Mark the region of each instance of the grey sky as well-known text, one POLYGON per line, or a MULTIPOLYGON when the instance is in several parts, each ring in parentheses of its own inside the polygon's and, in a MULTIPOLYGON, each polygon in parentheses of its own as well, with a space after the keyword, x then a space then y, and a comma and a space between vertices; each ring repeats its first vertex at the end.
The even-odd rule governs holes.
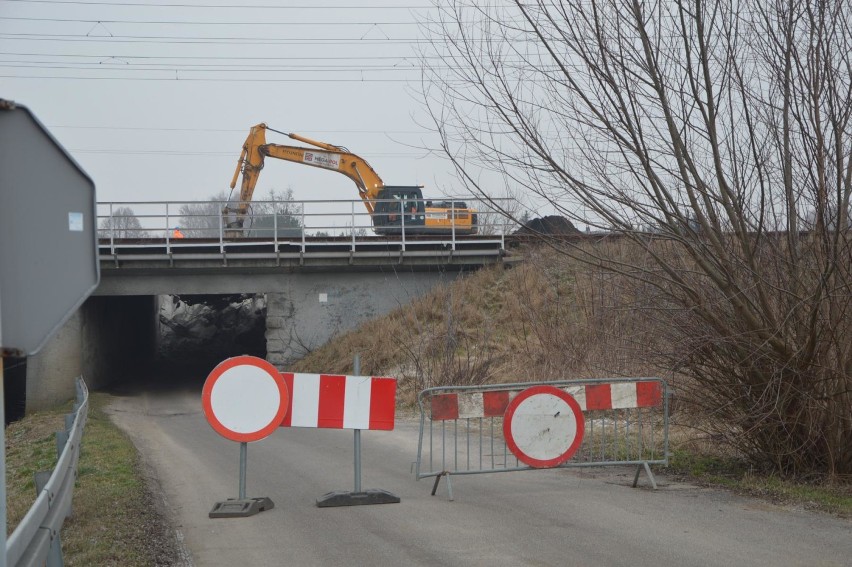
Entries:
MULTIPOLYGON (((414 41, 423 36, 417 20, 431 10, 429 0, 327 0, 280 2, 277 7, 267 0, 251 0, 242 6, 235 0, 159 0, 158 4, 138 0, 125 5, 111 0, 0 0, 0 97, 26 104, 95 180, 99 201, 202 200, 227 188, 248 129, 258 122, 346 147, 367 159, 387 184, 424 184, 427 197, 454 192, 450 163, 416 148, 437 141, 423 126, 430 124, 416 95, 420 75, 414 41)), ((341 175, 269 159, 254 196, 262 199, 270 189, 293 188, 296 199, 357 198, 353 183, 341 175)), ((293 143, 286 138, 269 136, 269 142, 293 143)))

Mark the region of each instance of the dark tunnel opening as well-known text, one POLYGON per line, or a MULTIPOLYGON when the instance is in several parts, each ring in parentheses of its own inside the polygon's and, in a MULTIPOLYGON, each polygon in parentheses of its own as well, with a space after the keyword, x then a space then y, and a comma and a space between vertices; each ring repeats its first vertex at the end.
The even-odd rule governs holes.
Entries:
POLYGON ((266 358, 266 303, 264 295, 252 294, 236 294, 232 295, 176 295, 159 297, 157 320, 157 345, 154 367, 159 375, 168 378, 170 382, 195 385, 200 389, 205 378, 216 365, 228 358, 240 355, 250 355, 266 358))
MULTIPOLYGON (((111 380, 108 389, 115 391, 190 389, 200 391, 206 378, 215 366, 227 358, 240 355, 266 356, 266 302, 264 294, 231 294, 227 295, 168 295, 151 298, 153 302, 147 310, 146 320, 140 320, 140 313, 126 312, 126 325, 135 329, 134 334, 151 333, 153 323, 153 337, 132 342, 142 346, 128 359, 136 361, 121 370, 117 379, 111 380)), ((113 358, 125 359, 125 352, 114 350, 108 355, 113 358)), ((118 300, 130 298, 110 298, 118 300)))

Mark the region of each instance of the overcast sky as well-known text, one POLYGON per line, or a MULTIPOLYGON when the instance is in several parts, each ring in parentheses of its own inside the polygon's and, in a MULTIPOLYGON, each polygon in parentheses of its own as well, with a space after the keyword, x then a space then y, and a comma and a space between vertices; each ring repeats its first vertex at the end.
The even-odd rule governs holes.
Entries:
MULTIPOLYGON (((455 192, 450 163, 419 148, 437 143, 421 104, 416 42, 423 37, 422 22, 432 8, 428 0, 292 0, 275 4, 270 0, 249 0, 244 6, 235 0, 170 0, 121 2, 105 0, 0 0, 0 96, 27 105, 95 181, 99 201, 202 200, 227 189, 249 127, 262 121, 281 131, 294 132, 343 146, 367 159, 388 185, 424 184, 426 197, 455 192)), ((271 189, 294 189, 295 199, 356 199, 355 185, 342 175, 269 159, 254 195, 261 200, 271 189)), ((295 143, 270 133, 269 142, 295 143)))

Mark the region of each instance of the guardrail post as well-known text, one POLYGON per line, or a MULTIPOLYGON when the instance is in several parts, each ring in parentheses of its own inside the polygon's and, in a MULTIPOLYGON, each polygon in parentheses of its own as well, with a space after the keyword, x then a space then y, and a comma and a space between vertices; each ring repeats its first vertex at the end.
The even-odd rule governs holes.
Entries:
MULTIPOLYGON (((50 537, 51 542, 46 564, 49 567, 62 567, 64 564, 64 559, 62 553, 60 535, 58 531, 55 533, 51 532, 50 537)), ((34 480, 36 492, 36 498, 44 490, 54 471, 37 471, 34 475, 34 480)))
POLYGON ((63 431, 56 431, 56 438, 57 456, 61 455, 61 454, 65 447, 69 438, 69 434, 67 430, 63 431))

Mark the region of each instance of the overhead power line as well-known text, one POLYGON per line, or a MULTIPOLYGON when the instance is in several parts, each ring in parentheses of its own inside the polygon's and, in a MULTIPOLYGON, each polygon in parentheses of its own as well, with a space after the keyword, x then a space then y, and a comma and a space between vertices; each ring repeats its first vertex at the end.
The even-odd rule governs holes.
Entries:
POLYGON ((429 44, 429 40, 417 39, 402 39, 330 38, 288 39, 264 37, 247 37, 243 36, 209 37, 174 36, 162 35, 152 36, 138 35, 84 36, 64 34, 48 34, 14 33, 2 32, 0 37, 24 41, 50 41, 96 43, 142 43, 165 44, 211 44, 234 45, 328 45, 332 46, 347 45, 356 45, 429 44))
MULTIPOLYGON (((412 59, 403 55, 387 56, 378 55, 362 56, 255 56, 248 57, 244 56, 196 56, 164 55, 99 55, 76 53, 43 53, 21 52, 8 52, 0 51, 0 55, 26 57, 88 58, 106 59, 112 57, 124 59, 159 60, 233 60, 242 61, 247 59, 269 61, 302 61, 324 61, 328 60, 337 61, 380 60, 389 60, 404 61, 412 59)), ((438 56, 418 56, 416 60, 429 59, 442 59, 438 56)))
MULTIPOLYGON (((231 72, 245 73, 266 71, 273 72, 293 72, 316 73, 326 72, 349 73, 376 72, 405 72, 420 71, 419 67, 412 66, 364 65, 294 65, 244 64, 164 63, 131 63, 123 62, 121 56, 92 62, 21 61, 15 60, 0 60, 0 67, 17 68, 50 69, 69 69, 84 70, 105 69, 131 71, 150 71, 163 70, 167 71, 182 70, 197 72, 214 72, 219 70, 231 72)), ((442 65, 433 67, 444 69, 449 67, 442 65)))
MULTIPOLYGON (((80 154, 124 155, 188 156, 227 157, 239 156, 239 152, 209 151, 193 151, 155 150, 109 149, 89 149, 69 148, 69 151, 80 154)), ((375 158, 422 158, 427 152, 382 152, 370 153, 368 152, 360 154, 366 157, 375 158)))
POLYGON ((258 83, 393 83, 411 83, 410 79, 355 78, 350 79, 338 78, 323 79, 319 78, 291 78, 287 79, 266 77, 260 78, 209 78, 176 76, 173 71, 169 77, 127 77, 105 76, 60 75, 14 75, 2 74, 0 78, 24 80, 63 80, 136 81, 181 82, 207 82, 228 83, 232 82, 241 83, 251 82, 258 83))
POLYGON ((173 8, 234 9, 293 10, 328 10, 332 9, 349 10, 409 10, 434 9, 434 5, 406 5, 395 2, 387 4, 373 4, 361 5, 339 4, 335 5, 323 4, 285 5, 202 4, 190 3, 160 3, 138 2, 103 2, 79 0, 5 0, 5 1, 25 4, 84 5, 156 8, 173 8))
POLYGON ((347 26, 420 25, 419 22, 413 21, 368 21, 364 22, 344 21, 230 21, 207 22, 192 20, 153 20, 95 19, 37 17, 11 16, 0 16, 0 20, 50 22, 100 24, 161 25, 165 24, 213 26, 223 25, 228 26, 253 26, 257 25, 294 26, 347 26))
MULTIPOLYGON (((150 127, 116 126, 72 125, 49 125, 50 128, 65 129, 110 130, 133 131, 160 132, 188 132, 192 133, 209 132, 213 132, 232 133, 237 132, 244 133, 248 132, 248 128, 189 128, 167 127, 150 127)), ((385 135, 412 134, 426 134, 431 132, 428 130, 369 130, 347 129, 325 130, 316 130, 302 129, 301 132, 308 132, 312 135, 317 134, 362 134, 385 135)))

